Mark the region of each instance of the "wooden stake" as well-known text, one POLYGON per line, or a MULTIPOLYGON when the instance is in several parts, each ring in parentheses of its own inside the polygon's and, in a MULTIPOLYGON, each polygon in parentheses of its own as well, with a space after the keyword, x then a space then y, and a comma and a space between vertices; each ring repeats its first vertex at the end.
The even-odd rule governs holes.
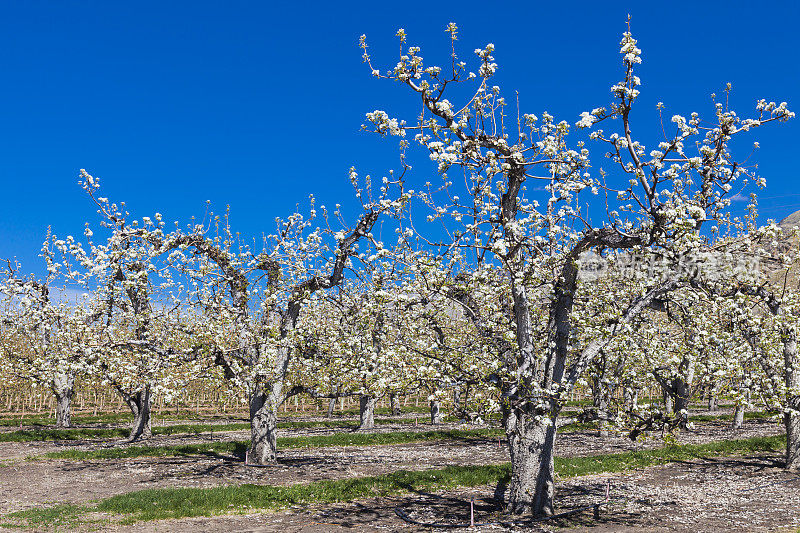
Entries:
POLYGON ((475 527, 474 514, 474 496, 471 497, 470 506, 470 527, 475 527))

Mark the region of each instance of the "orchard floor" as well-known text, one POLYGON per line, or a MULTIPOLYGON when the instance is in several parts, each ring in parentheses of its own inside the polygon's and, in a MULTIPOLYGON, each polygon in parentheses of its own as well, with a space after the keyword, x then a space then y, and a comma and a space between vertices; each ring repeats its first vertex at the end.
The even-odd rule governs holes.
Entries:
MULTIPOLYGON (((61 503, 82 503, 146 488, 175 487, 204 487, 247 483, 281 485, 382 474, 402 469, 417 470, 455 465, 481 465, 508 461, 507 447, 496 440, 473 438, 455 441, 414 443, 395 445, 280 449, 278 465, 262 468, 244 466, 242 458, 231 455, 74 461, 62 460, 28 460, 24 458, 66 448, 91 449, 111 446, 111 442, 54 443, 48 442, 0 443, 0 514, 61 503)), ((558 485, 558 505, 564 509, 602 500, 608 479, 612 486, 612 500, 599 519, 593 521, 591 511, 557 525, 560 531, 703 531, 770 530, 800 527, 800 479, 781 470, 778 455, 757 455, 740 458, 720 458, 673 464, 620 474, 587 476, 565 480, 558 485)), ((476 522, 498 520, 494 498, 496 487, 479 487, 463 491, 444 492, 257 514, 138 523, 126 526, 105 524, 100 530, 125 532, 270 531, 427 531, 431 528, 408 525, 394 513, 398 505, 416 520, 424 522, 468 522, 468 498, 476 497, 476 522)), ((562 456, 591 455, 661 446, 659 439, 637 444, 621 437, 600 438, 593 430, 560 434, 556 452, 562 456)), ((726 421, 705 422, 679 435, 679 443, 703 443, 717 440, 778 434, 782 428, 773 422, 748 420, 740 431, 729 431, 726 421)), ((185 444, 210 441, 210 434, 198 435, 153 437, 147 445, 185 444)), ((515 528, 494 523, 477 529, 483 531, 544 530, 531 523, 515 528)), ((334 433, 332 428, 281 430, 283 436, 334 433)), ((246 432, 214 433, 215 440, 242 440, 248 437, 246 432)), ((415 425, 380 425, 375 431, 415 430, 415 425)), ((438 429, 464 427, 457 424, 445 424, 438 429)), ((416 430, 431 430, 432 426, 419 424, 416 430)))

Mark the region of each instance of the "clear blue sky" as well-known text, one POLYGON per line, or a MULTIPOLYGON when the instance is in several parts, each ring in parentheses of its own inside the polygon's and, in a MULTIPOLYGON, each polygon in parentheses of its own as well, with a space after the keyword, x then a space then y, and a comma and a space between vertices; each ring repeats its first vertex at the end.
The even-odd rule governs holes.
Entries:
MULTIPOLYGON (((362 173, 380 174, 397 165, 396 144, 358 131, 365 112, 380 108, 390 112, 416 109, 409 95, 393 84, 374 80, 361 62, 357 37, 366 32, 374 59, 385 69, 397 61, 396 28, 405 27, 412 44, 421 44, 424 58, 447 58, 449 43, 443 28, 452 20, 459 25, 462 56, 469 61, 473 49, 493 41, 500 69, 497 82, 509 94, 518 89, 524 112, 547 111, 574 124, 580 112, 610 103, 609 87, 620 75, 618 44, 628 12, 645 59, 639 74, 644 84, 639 112, 655 119, 655 102, 664 101, 668 114, 711 113, 709 94, 733 83, 735 109, 749 112, 758 98, 788 102, 793 110, 800 111, 799 10, 796 2, 526 2, 512 3, 459 1, 387 3, 313 2, 7 2, 2 5, 0 111, 0 258, 18 257, 27 271, 39 271, 38 249, 49 224, 58 235, 81 234, 84 222, 98 219, 76 180, 80 167, 101 178, 103 195, 126 202, 136 217, 161 211, 169 221, 203 215, 206 199, 220 212, 230 203, 234 228, 252 237, 272 229, 274 217, 287 215, 312 192, 328 205, 353 199, 346 172, 352 164, 362 173)), ((796 162, 800 128, 799 120, 758 133, 760 171, 768 180, 762 213, 778 219, 800 207, 796 162)), ((418 165, 413 179, 426 181, 435 169, 418 165)))

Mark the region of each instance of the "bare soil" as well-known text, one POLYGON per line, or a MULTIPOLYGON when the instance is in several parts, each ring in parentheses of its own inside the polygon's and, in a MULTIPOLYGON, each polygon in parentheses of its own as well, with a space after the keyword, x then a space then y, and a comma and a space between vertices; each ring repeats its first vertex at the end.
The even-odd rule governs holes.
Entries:
MULTIPOLYGON (((278 464, 264 468, 246 467, 240 457, 215 455, 187 457, 116 459, 85 461, 49 460, 28 461, 23 458, 69 447, 87 449, 128 444, 86 441, 78 444, 51 442, 0 443, 0 514, 58 503, 80 503, 146 488, 177 487, 204 487, 247 483, 280 485, 381 474, 403 469, 418 470, 454 465, 487 464, 509 461, 506 443, 488 439, 467 439, 455 441, 379 446, 334 447, 280 450, 278 464)), ((593 520, 591 511, 557 525, 570 531, 697 531, 762 530, 800 526, 800 480, 779 468, 777 456, 758 456, 679 463, 611 476, 586 476, 561 482, 558 489, 558 503, 563 509, 594 503, 604 498, 606 482, 611 479, 612 499, 599 520, 593 520)), ((418 522, 467 522, 469 497, 476 497, 476 522, 492 521, 480 531, 535 531, 538 525, 503 526, 494 486, 468 490, 366 501, 358 503, 296 509, 281 512, 106 526, 107 531, 402 531, 428 531, 432 529, 408 524, 395 515, 395 507, 401 507, 418 522)), ((562 456, 590 455, 661 446, 660 439, 635 443, 623 437, 600 437, 594 432, 561 433, 556 452, 562 456)), ((682 444, 777 434, 782 428, 771 422, 747 421, 741 430, 729 431, 726 421, 704 423, 677 436, 682 444)), ((211 434, 155 437, 146 442, 150 445, 208 442, 211 434)), ((334 427, 281 431, 286 436, 334 433, 334 427)), ((247 432, 214 433, 214 439, 238 440, 248 438, 247 432)), ((375 431, 413 430, 415 426, 381 425, 375 431)), ((449 423, 436 428, 464 427, 449 423)), ((418 430, 429 430, 434 427, 420 424, 418 430)))

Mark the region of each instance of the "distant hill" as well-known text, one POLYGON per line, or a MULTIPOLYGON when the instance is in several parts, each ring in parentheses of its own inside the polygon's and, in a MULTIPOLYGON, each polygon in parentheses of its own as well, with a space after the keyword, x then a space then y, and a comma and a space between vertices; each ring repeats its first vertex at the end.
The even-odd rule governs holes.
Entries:
POLYGON ((785 218, 778 223, 778 226, 785 231, 789 231, 795 227, 800 227, 800 211, 796 211, 785 218))
MULTIPOLYGON (((769 246, 769 250, 766 255, 777 256, 796 252, 800 243, 800 211, 796 211, 783 219, 778 224, 784 234, 779 240, 777 248, 769 246), (794 228, 798 228, 798 232, 793 232, 794 228)), ((762 265, 766 266, 769 277, 774 288, 779 290, 781 287, 792 288, 800 288, 800 265, 795 264, 789 268, 788 273, 785 267, 777 264, 772 264, 767 258, 766 262, 762 260, 762 265)))

